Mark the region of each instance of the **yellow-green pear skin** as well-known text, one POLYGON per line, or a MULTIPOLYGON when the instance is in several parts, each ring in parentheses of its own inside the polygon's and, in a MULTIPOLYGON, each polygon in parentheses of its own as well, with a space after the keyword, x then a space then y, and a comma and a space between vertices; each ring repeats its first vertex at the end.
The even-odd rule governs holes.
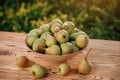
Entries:
POLYGON ((80 35, 84 35, 88 37, 88 36, 85 32, 81 31, 77 32, 75 32, 71 34, 70 35, 70 40, 76 40, 76 38, 80 35))
POLYGON ((67 63, 63 63, 59 65, 59 75, 64 76, 65 76, 69 74, 71 70, 71 68, 67 63))
POLYGON ((88 40, 87 36, 83 35, 79 35, 76 39, 75 42, 76 40, 76 45, 81 49, 85 48, 88 44, 88 40))
POLYGON ((82 59, 78 64, 78 72, 84 74, 89 74, 91 71, 92 67, 90 63, 89 63, 87 59, 82 59))
POLYGON ((57 31, 61 30, 62 26, 61 28, 61 24, 57 23, 55 23, 51 25, 51 32, 54 33, 59 32, 57 31))
POLYGON ((70 21, 66 21, 62 24, 62 28, 66 30, 68 33, 72 33, 73 29, 74 31, 75 25, 70 21))
POLYGON ((89 53, 92 49, 90 49, 87 53, 85 57, 78 63, 78 72, 84 74, 89 74, 90 73, 92 69, 92 65, 88 62, 87 57, 89 53))
POLYGON ((46 48, 45 53, 45 54, 52 55, 60 55, 61 54, 60 47, 57 45, 53 45, 50 47, 46 48))
POLYGON ((71 43, 69 42, 65 42, 67 43, 62 43, 61 46, 62 55, 69 54, 73 52, 73 48, 71 43))
POLYGON ((62 30, 58 31, 56 34, 55 32, 55 36, 54 34, 56 40, 61 44, 62 43, 68 42, 69 40, 69 33, 65 30, 62 30))
POLYGON ((59 19, 55 19, 53 20, 49 23, 51 26, 56 23, 61 24, 62 26, 63 22, 59 19))
POLYGON ((25 41, 27 45, 27 46, 31 48, 35 40, 39 38, 38 36, 31 34, 27 34, 26 37, 25 41))
POLYGON ((45 24, 41 25, 39 29, 43 30, 43 32, 50 32, 50 25, 48 24, 45 24))
POLYGON ((40 36, 41 33, 40 32, 38 29, 33 29, 31 30, 30 30, 28 34, 33 34, 37 36, 40 36))
POLYGON ((21 68, 26 68, 31 66, 35 63, 34 62, 30 60, 25 56, 17 56, 16 61, 16 65, 21 68))
POLYGON ((46 37, 48 34, 52 35, 52 33, 50 32, 43 32, 45 33, 41 34, 40 38, 46 40, 46 37))
POLYGON ((44 77, 47 73, 48 72, 46 68, 40 65, 36 64, 34 64, 30 69, 30 73, 32 74, 35 79, 39 79, 44 77))
POLYGON ((45 42, 48 47, 52 46, 53 45, 57 44, 57 41, 56 40, 52 35, 48 34, 46 36, 46 41, 45 42))
POLYGON ((32 50, 38 52, 44 52, 46 50, 43 48, 46 48, 45 40, 44 40, 40 38, 41 39, 38 39, 34 42, 32 46, 32 50))

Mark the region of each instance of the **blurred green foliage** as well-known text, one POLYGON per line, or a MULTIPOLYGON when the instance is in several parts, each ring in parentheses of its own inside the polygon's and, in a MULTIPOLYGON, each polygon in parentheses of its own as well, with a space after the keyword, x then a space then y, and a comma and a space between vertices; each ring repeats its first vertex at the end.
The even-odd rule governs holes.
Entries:
POLYGON ((70 1, 64 0, 0 0, 0 29, 1 31, 22 32, 30 32, 28 31, 34 28, 38 28, 41 24, 47 23, 52 20, 56 18, 58 18, 64 21, 69 20, 73 22, 79 28, 83 30, 89 34, 90 38, 100 39, 113 40, 120 40, 120 9, 119 11, 120 5, 120 0, 68 0, 70 1))

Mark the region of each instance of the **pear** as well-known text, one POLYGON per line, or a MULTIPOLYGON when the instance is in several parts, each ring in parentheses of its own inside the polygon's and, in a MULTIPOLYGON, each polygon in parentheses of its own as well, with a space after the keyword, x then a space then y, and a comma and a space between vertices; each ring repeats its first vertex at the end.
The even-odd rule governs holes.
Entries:
POLYGON ((73 52, 76 52, 80 50, 77 46, 73 45, 72 44, 73 50, 73 52))
POLYGON ((30 68, 30 72, 34 77, 35 79, 39 79, 44 77, 48 72, 48 70, 44 67, 40 65, 35 64, 30 68))
POLYGON ((25 56, 17 56, 16 61, 16 65, 21 68, 26 68, 31 66, 35 63, 34 62, 30 60, 25 56))
POLYGON ((70 41, 70 42, 72 45, 77 46, 76 42, 74 41, 70 41))
POLYGON ((84 32, 82 31, 78 31, 80 32, 77 32, 70 34, 70 40, 76 40, 76 38, 80 35, 84 35, 88 37, 88 35, 84 32))
POLYGON ((80 50, 78 46, 77 46, 75 41, 70 41, 70 43, 71 43, 73 48, 73 52, 76 52, 80 50))
POLYGON ((72 33, 73 29, 74 31, 75 25, 70 21, 66 21, 62 24, 62 28, 66 30, 68 33, 72 33))
POLYGON ((70 73, 71 69, 71 67, 66 63, 62 63, 61 65, 60 63, 58 70, 59 68, 59 75, 64 76, 68 75, 70 73))
POLYGON ((55 23, 51 25, 51 32, 54 33, 58 32, 61 28, 61 24, 57 23, 55 23))
POLYGON ((79 35, 76 39, 76 43, 79 48, 82 49, 86 47, 88 43, 88 39, 87 36, 83 35, 79 35))
POLYGON ((48 34, 52 35, 52 33, 50 32, 45 32, 39 37, 42 39, 46 40, 47 33, 48 34))
POLYGON ((25 41, 28 47, 31 48, 35 40, 39 38, 39 37, 33 34, 27 34, 26 37, 25 41))
POLYGON ((46 50, 43 48, 46 48, 45 40, 44 40, 40 38, 41 39, 38 39, 34 42, 32 46, 32 50, 38 52, 44 52, 46 50))
POLYGON ((46 48, 45 53, 45 54, 54 55, 60 55, 61 54, 60 47, 57 45, 53 45, 50 47, 46 48))
POLYGON ((56 40, 52 35, 48 34, 46 36, 46 45, 49 47, 55 44, 57 44, 57 41, 56 40))
POLYGON ((58 31, 58 32, 54 34, 55 38, 60 44, 63 43, 70 41, 69 40, 69 33, 65 30, 62 30, 58 31))
POLYGON ((53 20, 48 24, 53 25, 55 23, 61 24, 61 26, 63 22, 59 19, 55 19, 53 20))
POLYGON ((33 34, 37 36, 40 36, 41 33, 40 32, 38 29, 33 29, 29 31, 29 34, 33 34))
POLYGON ((50 32, 50 25, 48 24, 44 24, 40 26, 40 29, 44 30, 42 31, 45 32, 50 32))
POLYGON ((71 33, 76 33, 82 30, 78 29, 79 28, 73 28, 75 29, 70 33, 73 34, 71 33))
POLYGON ((85 57, 85 58, 82 59, 78 64, 78 72, 84 74, 89 74, 91 71, 92 67, 90 63, 89 63, 87 59, 88 53, 92 50, 90 49, 85 57))
POLYGON ((67 43, 62 43, 61 45, 62 55, 69 54, 73 52, 73 48, 71 43, 69 42, 65 42, 67 43))

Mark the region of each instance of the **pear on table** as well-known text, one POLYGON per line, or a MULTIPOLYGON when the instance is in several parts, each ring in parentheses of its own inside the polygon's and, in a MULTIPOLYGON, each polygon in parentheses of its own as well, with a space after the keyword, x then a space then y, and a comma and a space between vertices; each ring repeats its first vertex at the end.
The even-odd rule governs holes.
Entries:
POLYGON ((92 67, 90 63, 88 62, 87 57, 89 53, 92 49, 90 49, 86 55, 85 58, 82 59, 78 64, 78 72, 84 74, 89 74, 91 71, 92 67))
POLYGON ((30 72, 32 76, 36 79, 39 79, 45 77, 45 76, 48 72, 47 68, 44 67, 44 66, 36 64, 32 65, 32 67, 30 68, 30 72))
POLYGON ((21 68, 25 68, 30 67, 35 63, 29 59, 25 56, 17 56, 16 61, 16 65, 21 68))
POLYGON ((59 69, 59 75, 64 76, 68 75, 70 73, 71 69, 71 67, 66 63, 61 63, 59 66, 58 71, 59 69))

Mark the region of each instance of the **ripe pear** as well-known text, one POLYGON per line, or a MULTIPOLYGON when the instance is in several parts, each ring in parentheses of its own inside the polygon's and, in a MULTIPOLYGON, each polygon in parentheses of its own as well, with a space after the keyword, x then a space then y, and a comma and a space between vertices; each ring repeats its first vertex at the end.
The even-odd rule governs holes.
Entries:
POLYGON ((55 23, 51 25, 51 32, 54 33, 58 32, 61 28, 61 24, 57 23, 55 23))
POLYGON ((57 44, 57 43, 56 39, 52 36, 53 35, 47 34, 46 39, 46 45, 49 47, 53 45, 57 44))
POLYGON ((73 48, 71 43, 69 42, 65 42, 67 43, 62 43, 61 45, 62 55, 69 54, 73 52, 73 48))
POLYGON ((26 68, 31 66, 35 63, 34 62, 30 60, 25 56, 17 56, 16 61, 16 65, 21 68, 26 68))
POLYGON ((69 74, 71 70, 71 68, 67 63, 63 63, 59 65, 59 75, 64 76, 65 76, 69 74))
POLYGON ((48 24, 44 24, 40 26, 40 29, 44 30, 42 31, 45 32, 50 32, 50 25, 48 24))
POLYGON ((53 20, 48 24, 53 25, 55 23, 61 24, 62 26, 63 22, 59 19, 55 19, 53 20))
POLYGON ((34 42, 32 46, 32 50, 38 52, 44 52, 46 50, 43 48, 46 48, 45 40, 44 40, 40 38, 41 39, 38 39, 34 42))
POLYGON ((29 34, 33 34, 37 36, 40 36, 40 31, 37 29, 33 29, 29 31, 29 34))
POLYGON ((81 49, 85 48, 88 44, 88 40, 87 36, 83 35, 79 35, 76 39, 76 43, 79 48, 81 49))
POLYGON ((57 45, 53 45, 50 47, 46 48, 45 53, 45 54, 54 55, 60 55, 61 54, 60 47, 57 45))
POLYGON ((80 35, 84 35, 88 37, 88 35, 84 32, 82 31, 78 31, 80 32, 77 32, 70 34, 70 40, 76 40, 76 38, 80 35))
POLYGON ((92 67, 90 63, 89 63, 87 59, 88 53, 89 53, 91 49, 90 49, 85 57, 85 58, 82 59, 78 64, 78 72, 84 74, 89 74, 91 71, 92 67))
POLYGON ((68 33, 72 33, 73 29, 74 31, 75 25, 70 21, 66 21, 62 24, 62 28, 66 30, 68 33))
POLYGON ((54 34, 55 38, 60 44, 63 43, 70 41, 69 40, 69 33, 65 30, 62 30, 58 31, 58 32, 54 34))
POLYGON ((48 34, 52 35, 52 33, 50 32, 45 32, 39 37, 42 39, 46 40, 47 33, 48 34))
POLYGON ((39 37, 33 34, 27 34, 26 37, 25 41, 28 47, 31 48, 35 40, 39 38, 39 37))
POLYGON ((35 79, 39 79, 44 77, 48 72, 48 70, 44 67, 40 65, 35 64, 30 68, 30 72, 34 77, 35 79))

